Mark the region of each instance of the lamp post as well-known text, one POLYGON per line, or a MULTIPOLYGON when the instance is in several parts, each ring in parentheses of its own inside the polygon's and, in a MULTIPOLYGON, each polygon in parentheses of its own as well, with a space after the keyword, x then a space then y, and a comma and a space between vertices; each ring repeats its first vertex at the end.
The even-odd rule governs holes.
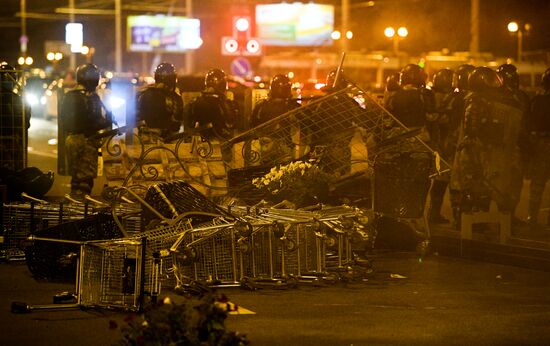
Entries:
POLYGON ((399 49, 399 41, 404 38, 408 36, 408 29, 405 27, 400 27, 396 30, 392 27, 387 27, 384 31, 384 35, 388 38, 392 39, 393 44, 393 48, 394 54, 398 55, 399 49))
POLYGON ((508 23, 507 28, 509 32, 513 34, 517 34, 517 62, 521 62, 523 54, 523 39, 524 31, 526 32, 530 31, 531 27, 532 26, 528 23, 521 25, 514 21, 512 21, 508 23))
POLYGON ((29 67, 33 64, 34 60, 31 56, 20 56, 18 59, 18 64, 22 66, 23 68, 25 67, 29 67))
POLYGON ((51 62, 52 64, 54 73, 57 73, 58 71, 58 65, 60 60, 64 57, 62 53, 60 52, 48 52, 46 56, 47 60, 51 62))

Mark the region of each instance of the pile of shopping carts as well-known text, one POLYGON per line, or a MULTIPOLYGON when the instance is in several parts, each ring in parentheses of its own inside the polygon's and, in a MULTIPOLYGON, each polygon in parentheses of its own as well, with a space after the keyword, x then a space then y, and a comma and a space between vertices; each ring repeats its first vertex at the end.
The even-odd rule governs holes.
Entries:
POLYGON ((333 207, 312 211, 276 209, 255 209, 242 207, 231 209, 236 217, 234 221, 207 225, 195 228, 181 235, 171 249, 173 255, 174 271, 178 287, 184 287, 198 281, 218 286, 246 285, 252 287, 269 285, 274 286, 292 285, 308 282, 334 281, 338 279, 338 272, 349 271, 354 262, 352 247, 353 242, 365 242, 374 243, 375 229, 369 225, 373 220, 362 211, 348 207, 333 207))
MULTIPOLYGON (((153 186, 144 199, 133 196, 142 210, 136 213, 136 206, 129 207, 113 204, 110 209, 93 208, 81 211, 80 217, 66 216, 60 210, 67 210, 66 205, 48 214, 44 206, 31 208, 35 212, 39 210, 50 219, 57 218, 45 228, 28 228, 25 253, 30 271, 37 278, 56 278, 61 271, 66 278, 74 278, 76 285, 75 301, 68 307, 95 307, 139 310, 147 299, 155 300, 163 287, 180 288, 185 289, 197 284, 210 287, 239 286, 256 287, 268 285, 285 286, 308 282, 334 281, 338 279, 337 272, 349 270, 353 263, 353 244, 355 240, 374 242, 374 230, 369 227, 372 218, 363 211, 349 207, 332 207, 309 211, 243 207, 222 208, 212 203, 183 180, 153 186), (124 228, 127 224, 140 225, 140 230, 124 228), (175 193, 176 199, 168 200, 169 193, 175 193), (162 213, 169 213, 171 217, 166 217, 162 213)), ((14 310, 31 310, 30 305, 16 304, 14 310)), ((39 216, 26 223, 47 224, 39 216)), ((132 193, 130 189, 120 188, 120 192, 132 193)))

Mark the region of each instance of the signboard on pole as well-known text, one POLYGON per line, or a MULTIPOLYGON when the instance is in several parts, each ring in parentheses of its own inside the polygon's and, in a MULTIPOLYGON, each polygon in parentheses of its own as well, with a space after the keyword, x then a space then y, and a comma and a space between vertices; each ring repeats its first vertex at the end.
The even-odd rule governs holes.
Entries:
POLYGON ((230 68, 231 74, 241 77, 247 77, 251 75, 252 74, 252 70, 250 62, 246 58, 240 57, 235 59, 231 62, 230 68))

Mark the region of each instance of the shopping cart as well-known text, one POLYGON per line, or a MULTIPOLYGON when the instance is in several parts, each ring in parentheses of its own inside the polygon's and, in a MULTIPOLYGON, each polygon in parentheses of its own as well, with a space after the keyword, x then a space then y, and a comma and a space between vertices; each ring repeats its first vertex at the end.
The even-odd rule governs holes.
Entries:
POLYGON ((22 246, 25 240, 29 235, 57 225, 82 219, 106 210, 105 205, 99 205, 90 201, 76 203, 67 199, 59 202, 49 202, 31 197, 23 193, 25 201, 8 203, 0 206, 0 213, 3 235, 2 256, 9 260, 24 259, 24 254, 22 246))

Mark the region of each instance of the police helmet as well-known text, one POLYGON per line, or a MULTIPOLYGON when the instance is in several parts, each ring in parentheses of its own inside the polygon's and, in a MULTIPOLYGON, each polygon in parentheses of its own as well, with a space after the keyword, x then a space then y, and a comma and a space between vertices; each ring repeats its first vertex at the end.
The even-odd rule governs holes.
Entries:
MULTIPOLYGON (((338 80, 335 89, 340 90, 338 89, 343 89, 347 87, 348 83, 347 79, 345 77, 343 70, 340 70, 340 75, 338 76, 338 80)), ((337 70, 331 70, 327 76, 326 81, 326 86, 330 88, 332 88, 336 79, 337 75, 337 70)))
POLYGON ((396 73, 393 73, 386 78, 386 91, 391 92, 396 91, 400 89, 399 81, 400 75, 397 71, 396 73))
POLYGON ((504 86, 513 89, 519 89, 519 77, 516 66, 509 64, 504 64, 499 66, 496 71, 501 79, 504 86))
POLYGON ((452 70, 448 69, 441 69, 434 75, 433 80, 433 85, 432 89, 437 92, 448 93, 452 91, 453 76, 454 74, 452 70))
POLYGON ((470 64, 464 64, 462 65, 461 65, 455 70, 453 80, 453 87, 458 89, 462 91, 463 90, 469 90, 468 80, 470 75, 476 67, 470 64))
POLYGON ((156 67, 154 74, 154 78, 156 83, 162 83, 169 88, 174 89, 176 85, 177 76, 175 67, 172 63, 163 62, 156 67))
POLYGON ((97 66, 91 63, 87 63, 82 65, 77 68, 76 73, 76 79, 77 83, 83 86, 88 91, 94 91, 98 85, 100 77, 100 72, 97 66))
POLYGON ((401 70, 400 75, 400 85, 403 86, 408 85, 412 85, 418 87, 424 86, 425 82, 426 76, 423 69, 419 66, 415 64, 408 64, 401 70))
POLYGON ((542 74, 541 83, 542 87, 546 90, 550 90, 550 68, 549 68, 542 74))
POLYGON ((223 70, 215 68, 208 71, 205 77, 205 85, 206 89, 212 89, 215 93, 220 95, 225 93, 227 89, 227 81, 225 72, 223 70))
POLYGON ((290 80, 286 75, 280 74, 276 74, 272 79, 270 85, 270 93, 272 98, 280 98, 285 99, 291 97, 291 88, 292 84, 290 80))
POLYGON ((502 86, 502 82, 499 76, 495 71, 488 67, 478 67, 473 70, 468 79, 469 88, 473 91, 480 92, 500 87, 502 86))
POLYGON ((17 81, 17 75, 14 67, 8 64, 3 64, 1 65, 0 66, 0 77, 2 89, 11 90, 14 88, 15 84, 17 81))

